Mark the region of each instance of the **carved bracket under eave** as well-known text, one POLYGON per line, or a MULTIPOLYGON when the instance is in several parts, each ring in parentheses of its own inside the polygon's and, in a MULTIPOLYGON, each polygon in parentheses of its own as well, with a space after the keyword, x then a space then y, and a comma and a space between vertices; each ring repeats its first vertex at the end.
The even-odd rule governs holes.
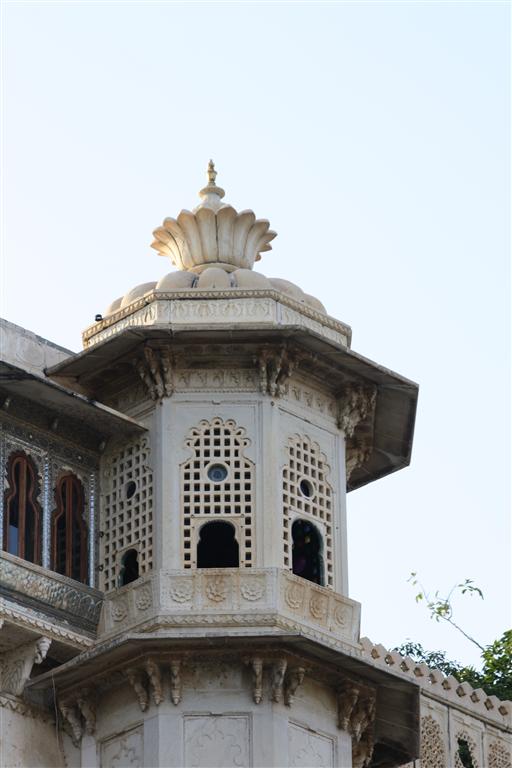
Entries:
POLYGON ((292 705, 296 692, 303 681, 307 668, 303 666, 289 666, 286 658, 271 658, 266 660, 259 656, 255 656, 245 659, 245 663, 252 669, 253 701, 259 705, 263 699, 263 674, 265 665, 269 668, 270 680, 270 699, 276 703, 283 702, 288 706, 292 705))
POLYGON ((274 348, 266 347, 261 350, 256 360, 259 371, 260 387, 262 393, 275 397, 279 397, 284 394, 287 382, 301 361, 308 356, 297 351, 292 351, 283 346, 279 348, 274 348))
POLYGON ((34 664, 41 664, 46 657, 47 653, 52 641, 46 637, 40 637, 38 640, 24 644, 13 650, 4 653, 0 655, 0 691, 14 695, 19 697, 23 692, 24 686, 30 677, 34 664))
POLYGON ((350 383, 344 386, 337 398, 337 425, 344 433, 346 438, 351 438, 354 434, 356 427, 363 421, 367 419, 373 420, 373 414, 375 410, 377 390, 376 385, 367 385, 350 383))
POLYGON ((96 700, 94 691, 85 688, 78 694, 65 694, 58 702, 58 706, 61 714, 64 720, 64 727, 70 734, 74 745, 78 746, 84 733, 91 735, 95 734, 96 726, 96 700))
POLYGON ((352 737, 352 762, 353 768, 365 768, 370 764, 373 753, 374 743, 374 725, 376 709, 376 690, 347 679, 342 682, 337 692, 338 710, 338 727, 350 733, 352 737))
POLYGON ((132 362, 151 399, 157 401, 161 400, 165 397, 169 397, 173 394, 174 388, 174 374, 175 364, 169 348, 155 349, 149 346, 144 346, 142 357, 135 358, 132 362))

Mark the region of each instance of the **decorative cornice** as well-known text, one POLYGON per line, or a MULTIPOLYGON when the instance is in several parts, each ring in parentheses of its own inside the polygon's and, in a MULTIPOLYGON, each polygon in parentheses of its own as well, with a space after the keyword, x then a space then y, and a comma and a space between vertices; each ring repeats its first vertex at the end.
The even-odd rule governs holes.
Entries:
MULTIPOLYGON (((345 324, 310 307, 277 290, 263 289, 232 289, 226 290, 196 290, 160 292, 153 289, 128 305, 89 327, 82 333, 83 345, 85 349, 97 343, 94 337, 100 335, 100 340, 102 332, 110 328, 128 316, 145 307, 159 301, 175 302, 186 299, 194 301, 228 299, 237 302, 241 299, 271 299, 277 303, 296 311, 306 318, 316 321, 323 326, 340 334, 347 338, 347 347, 350 347, 351 337, 351 328, 345 324)), ((139 327, 139 323, 134 324, 139 327)))

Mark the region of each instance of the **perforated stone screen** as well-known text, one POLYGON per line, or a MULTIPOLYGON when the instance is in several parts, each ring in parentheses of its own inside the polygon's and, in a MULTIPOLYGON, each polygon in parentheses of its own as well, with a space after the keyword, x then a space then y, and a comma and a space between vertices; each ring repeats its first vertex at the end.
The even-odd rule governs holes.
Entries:
POLYGON ((294 520, 299 519, 312 521, 323 536, 323 556, 325 586, 333 588, 334 580, 332 541, 332 489, 327 479, 329 468, 325 456, 320 450, 319 445, 306 436, 295 435, 288 440, 288 463, 283 470, 283 528, 284 566, 292 571, 292 535, 291 530, 294 520))
POLYGON ((209 421, 204 420, 190 431, 185 444, 192 450, 192 457, 181 466, 181 489, 183 524, 183 567, 188 568, 197 567, 197 543, 201 527, 204 523, 214 519, 228 520, 234 524, 240 552, 240 567, 251 567, 254 558, 253 543, 254 463, 244 456, 244 448, 250 443, 243 428, 237 426, 233 420, 225 420, 217 417, 209 421))
POLYGON ((101 588, 107 591, 119 586, 119 573, 122 555, 127 549, 134 548, 138 551, 139 575, 146 573, 152 568, 153 524, 152 515, 153 487, 152 472, 148 465, 149 453, 149 443, 145 438, 126 447, 106 460, 103 476, 105 491, 102 497, 100 524, 100 565, 104 566, 100 574, 101 588))

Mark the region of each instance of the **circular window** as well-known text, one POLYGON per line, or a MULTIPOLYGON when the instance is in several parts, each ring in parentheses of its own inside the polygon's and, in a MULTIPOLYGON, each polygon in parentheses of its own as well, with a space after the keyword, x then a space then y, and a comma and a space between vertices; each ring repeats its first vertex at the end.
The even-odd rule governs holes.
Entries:
POLYGON ((135 481, 131 480, 125 484, 125 496, 127 500, 131 499, 135 494, 137 489, 137 485, 135 481))
POLYGON ((312 484, 309 480, 303 479, 299 482, 299 487, 302 494, 304 496, 307 498, 311 498, 314 494, 314 488, 312 484))
POLYGON ((228 472, 227 468, 223 465, 219 464, 213 464, 208 468, 207 473, 209 479, 214 483, 221 483, 227 478, 228 472))

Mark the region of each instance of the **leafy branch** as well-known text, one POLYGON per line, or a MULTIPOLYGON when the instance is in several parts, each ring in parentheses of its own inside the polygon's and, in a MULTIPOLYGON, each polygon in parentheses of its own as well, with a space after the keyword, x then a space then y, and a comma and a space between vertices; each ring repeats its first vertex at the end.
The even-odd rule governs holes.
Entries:
POLYGON ((487 649, 465 631, 453 620, 453 609, 452 600, 454 593, 459 592, 463 595, 468 594, 472 596, 476 595, 483 599, 483 594, 480 588, 477 587, 472 579, 466 579, 464 582, 454 585, 445 597, 441 596, 437 589, 433 596, 429 594, 421 582, 418 580, 416 572, 411 572, 408 582, 419 589, 415 597, 417 603, 424 601, 432 619, 437 621, 444 620, 450 624, 483 652, 487 649))

